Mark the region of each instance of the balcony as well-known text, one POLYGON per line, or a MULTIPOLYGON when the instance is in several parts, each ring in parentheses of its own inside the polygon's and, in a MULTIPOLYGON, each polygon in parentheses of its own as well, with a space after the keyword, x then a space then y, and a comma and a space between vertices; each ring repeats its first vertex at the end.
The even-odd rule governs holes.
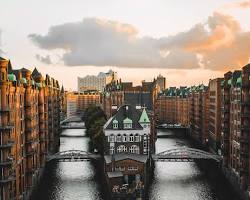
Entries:
POLYGON ((247 138, 241 138, 239 139, 240 143, 247 144, 249 143, 249 139, 247 138))
POLYGON ((248 125, 242 125, 241 130, 246 131, 250 131, 250 126, 248 125))
POLYGON ((9 148, 10 148, 15 144, 14 140, 10 140, 5 144, 0 145, 0 149, 9 148))
POLYGON ((35 150, 31 150, 33 151, 26 152, 26 156, 32 156, 37 153, 36 152, 35 150))
POLYGON ((14 127, 14 125, 6 125, 4 126, 0 125, 0 130, 7 130, 11 131, 14 127))
POLYGON ((249 156, 249 152, 245 150, 243 151, 242 149, 240 152, 241 156, 245 157, 243 158, 248 158, 249 156))
POLYGON ((0 184, 6 184, 15 180, 15 177, 13 176, 7 176, 9 177, 4 177, 1 179, 0 180, 0 184))
POLYGON ((13 164, 13 158, 8 158, 4 161, 0 161, 0 167, 2 167, 9 166, 13 164))
POLYGON ((250 113, 242 113, 241 116, 243 118, 250 118, 250 113))
POLYGON ((34 143, 40 141, 36 138, 31 138, 33 139, 26 140, 25 143, 28 144, 34 143))
POLYGON ((11 109, 8 107, 3 108, 1 109, 0 107, 0 113, 9 112, 11 112, 11 109))
POLYGON ((250 106, 250 101, 244 101, 246 102, 241 102, 241 105, 246 106, 250 106))

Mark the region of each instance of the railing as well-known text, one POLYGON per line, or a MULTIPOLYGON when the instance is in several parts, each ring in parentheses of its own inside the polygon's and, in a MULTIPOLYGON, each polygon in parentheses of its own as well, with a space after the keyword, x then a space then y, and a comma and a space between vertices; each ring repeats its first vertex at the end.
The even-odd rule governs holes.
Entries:
POLYGON ((219 162, 221 161, 221 157, 218 155, 214 154, 204 151, 197 149, 184 147, 180 147, 182 148, 170 149, 165 151, 154 155, 152 155, 153 160, 157 161, 176 162, 188 162, 196 160, 216 160, 214 161, 219 162))
POLYGON ((57 154, 49 155, 47 158, 47 162, 54 160, 68 162, 79 162, 92 160, 92 159, 97 160, 102 157, 98 154, 88 152, 79 150, 67 150, 69 151, 64 151, 56 153, 57 154))

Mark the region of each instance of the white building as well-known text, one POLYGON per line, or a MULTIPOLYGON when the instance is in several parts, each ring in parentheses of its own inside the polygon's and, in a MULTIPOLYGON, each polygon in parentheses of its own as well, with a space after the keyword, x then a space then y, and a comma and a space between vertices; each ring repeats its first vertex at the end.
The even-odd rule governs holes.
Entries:
POLYGON ((105 72, 101 72, 96 76, 92 75, 88 75, 82 78, 80 77, 78 77, 78 92, 82 92, 86 91, 91 90, 103 91, 106 85, 112 82, 117 80, 117 72, 115 72, 111 70, 108 71, 110 72, 104 73, 105 72))

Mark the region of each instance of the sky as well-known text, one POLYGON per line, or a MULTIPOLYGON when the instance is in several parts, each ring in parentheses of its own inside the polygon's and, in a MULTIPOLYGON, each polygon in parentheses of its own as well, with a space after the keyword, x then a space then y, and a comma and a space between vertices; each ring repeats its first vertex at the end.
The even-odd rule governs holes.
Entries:
POLYGON ((25 67, 32 70, 36 66, 44 75, 47 73, 58 80, 65 88, 75 90, 77 86, 77 76, 95 75, 102 71, 107 71, 111 69, 118 72, 118 76, 124 81, 132 81, 137 85, 143 80, 150 81, 159 74, 166 76, 167 86, 179 86, 203 83, 207 84, 209 79, 220 77, 229 70, 239 69, 248 63, 250 58, 250 0, 137 0, 21 0, 0 0, 1 9, 0 16, 0 56, 10 59, 14 68, 20 68, 25 67))

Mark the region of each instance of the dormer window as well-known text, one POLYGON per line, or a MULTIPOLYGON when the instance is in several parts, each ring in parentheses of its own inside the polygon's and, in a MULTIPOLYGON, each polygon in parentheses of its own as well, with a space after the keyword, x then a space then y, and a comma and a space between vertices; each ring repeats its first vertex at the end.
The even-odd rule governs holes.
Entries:
POLYGON ((113 129, 118 129, 118 122, 115 118, 115 120, 113 120, 113 129))
POLYGON ((123 120, 123 128, 126 129, 132 129, 132 120, 127 117, 127 118, 123 120))

